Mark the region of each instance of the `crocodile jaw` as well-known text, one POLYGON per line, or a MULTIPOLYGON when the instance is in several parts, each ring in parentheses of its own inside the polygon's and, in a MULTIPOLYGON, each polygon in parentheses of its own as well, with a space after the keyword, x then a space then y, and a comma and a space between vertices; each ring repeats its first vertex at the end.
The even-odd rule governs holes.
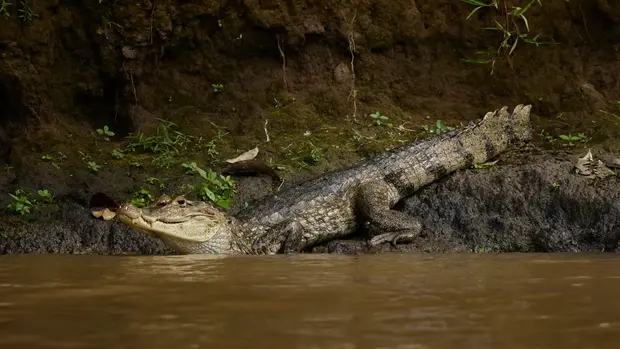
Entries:
POLYGON ((232 221, 222 213, 215 215, 211 212, 205 214, 195 213, 185 216, 166 219, 153 216, 130 204, 126 204, 119 207, 118 216, 121 221, 135 230, 159 239, 172 249, 181 254, 228 254, 236 252, 232 245, 233 227, 232 221))

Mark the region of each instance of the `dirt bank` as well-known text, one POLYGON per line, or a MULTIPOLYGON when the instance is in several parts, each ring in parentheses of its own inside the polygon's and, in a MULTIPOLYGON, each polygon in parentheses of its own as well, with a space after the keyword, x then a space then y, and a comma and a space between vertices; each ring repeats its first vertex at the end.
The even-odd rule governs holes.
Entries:
MULTIPOLYGON (((409 252, 593 252, 620 252, 620 180, 614 176, 595 181, 574 174, 573 169, 577 156, 566 152, 546 153, 535 155, 528 153, 502 157, 497 165, 490 168, 464 170, 426 187, 404 201, 396 208, 420 218, 424 226, 424 236, 412 244, 392 246, 388 244, 372 249, 364 242, 362 231, 349 240, 336 241, 314 248, 313 252, 352 253, 370 253, 390 251, 409 252)), ((107 222, 91 217, 87 208, 74 203, 67 203, 58 211, 45 214, 45 219, 27 223, 16 220, 0 223, 0 231, 6 232, 0 239, 0 253, 47 252, 78 253, 105 253, 168 254, 172 252, 159 241, 134 232, 118 221, 107 222)), ((270 193, 259 189, 269 187, 269 178, 239 178, 239 201, 230 209, 233 213, 242 207, 242 202, 257 199, 270 193)))
MULTIPOLYGON (((151 194, 187 192, 189 184, 201 184, 195 176, 188 176, 183 165, 195 161, 204 169, 218 169, 223 161, 257 145, 260 149, 259 158, 277 168, 287 180, 342 167, 401 143, 429 135, 439 119, 449 126, 472 120, 506 104, 532 103, 538 146, 549 148, 582 147, 619 137, 619 70, 620 6, 609 1, 559 1, 530 6, 523 16, 505 16, 519 6, 524 9, 529 1, 507 1, 504 8, 483 8, 466 20, 473 7, 458 1, 400 0, 386 1, 215 1, 207 2, 149 1, 125 3, 106 1, 63 2, 49 0, 20 2, 10 1, 0 12, 0 158, 0 208, 14 202, 9 193, 47 190, 54 199, 23 216, 5 208, 0 219, 6 227, 0 238, 3 251, 164 252, 142 238, 120 228, 111 236, 106 225, 78 218, 91 195, 100 191, 125 201, 145 190, 151 194), (159 131, 170 135, 147 145, 143 138, 125 139, 131 133, 144 132, 145 138, 159 131), (495 53, 508 31, 511 35, 506 47, 495 53), (483 29, 501 23, 506 32, 483 29), (165 128, 158 117, 178 124, 165 128), (46 229, 51 218, 59 228, 46 229)), ((237 199, 234 204, 244 204, 247 199, 237 199)))
POLYGON ((424 237, 414 244, 393 246, 387 245, 372 250, 363 242, 354 240, 343 242, 334 242, 315 250, 346 253, 363 253, 384 251, 423 252, 620 252, 620 204, 620 182, 616 177, 595 181, 574 174, 573 167, 577 157, 567 153, 522 156, 517 163, 486 169, 462 171, 448 178, 430 185, 402 203, 400 209, 421 219, 424 226, 424 237))

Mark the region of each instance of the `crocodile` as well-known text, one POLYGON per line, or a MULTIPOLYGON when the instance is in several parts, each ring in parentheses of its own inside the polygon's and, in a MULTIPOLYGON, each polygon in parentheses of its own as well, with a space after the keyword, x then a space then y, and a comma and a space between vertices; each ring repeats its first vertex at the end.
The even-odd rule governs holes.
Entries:
POLYGON ((412 195, 419 189, 453 172, 487 162, 517 144, 530 142, 533 133, 530 118, 531 105, 518 105, 511 112, 505 107, 486 114, 482 119, 429 139, 419 140, 393 149, 354 166, 325 174, 282 190, 263 199, 233 216, 226 213, 205 202, 187 200, 183 195, 172 198, 164 195, 152 205, 145 208, 138 208, 129 203, 119 205, 117 214, 121 221, 133 228, 158 238, 180 254, 269 254, 302 252, 314 246, 352 234, 362 228, 367 231, 367 240, 371 247, 386 242, 395 243, 411 242, 425 232, 419 219, 393 208, 402 199, 412 195))

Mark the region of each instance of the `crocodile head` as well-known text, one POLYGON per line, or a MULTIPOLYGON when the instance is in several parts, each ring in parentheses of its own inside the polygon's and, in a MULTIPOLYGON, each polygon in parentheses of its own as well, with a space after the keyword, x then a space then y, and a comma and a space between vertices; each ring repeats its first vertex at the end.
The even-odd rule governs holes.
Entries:
POLYGON ((234 239, 234 225, 233 218, 214 207, 202 201, 190 201, 181 196, 173 198, 163 195, 154 203, 147 207, 139 208, 130 203, 125 203, 119 207, 117 214, 121 221, 136 230, 160 239, 167 245, 182 254, 202 254, 207 253, 224 254, 237 252, 234 239))

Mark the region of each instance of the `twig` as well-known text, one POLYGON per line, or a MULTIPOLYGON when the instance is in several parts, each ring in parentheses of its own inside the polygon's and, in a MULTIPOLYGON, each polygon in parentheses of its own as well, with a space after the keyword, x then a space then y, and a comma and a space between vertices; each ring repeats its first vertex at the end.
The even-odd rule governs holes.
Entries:
MULTIPOLYGON (((129 73, 129 77, 132 87, 134 98, 136 104, 138 103, 137 92, 134 82, 132 70, 130 68, 129 73)), ((127 70, 125 70, 125 74, 127 78, 127 70)))
POLYGON ((583 12, 581 4, 579 4, 579 9, 581 13, 582 17, 582 21, 586 30, 586 32, 590 40, 590 42, 593 42, 592 36, 591 36, 589 31, 588 28, 587 23, 584 12, 583 12))
POLYGON ((279 35, 276 35, 278 49, 282 58, 282 62, 283 79, 285 86, 286 89, 288 89, 288 87, 286 79, 286 58, 283 50, 280 44, 280 42, 279 35))
POLYGON ((134 101, 135 99, 136 105, 138 103, 137 92, 134 81, 133 76, 133 74, 131 70, 130 71, 130 77, 133 91, 134 97, 134 101))
POLYGON ((151 10, 150 27, 150 43, 153 44, 153 29, 154 13, 156 5, 156 0, 153 0, 153 5, 151 10))
MULTIPOLYGON (((348 97, 348 101, 353 96, 353 112, 352 116, 354 120, 356 119, 357 107, 357 92, 355 83, 356 81, 355 66, 354 68, 355 54, 356 46, 353 34, 353 28, 354 22, 356 18, 355 12, 350 22, 347 22, 348 26, 349 26, 349 30, 347 34, 349 46, 349 50, 351 57, 350 66, 352 74, 352 85, 350 93, 348 97)), ((343 11, 341 11, 343 18, 347 19, 343 11)))
POLYGON ((266 137, 266 142, 269 142, 270 140, 270 139, 267 129, 268 119, 266 119, 264 125, 264 130, 266 137))

